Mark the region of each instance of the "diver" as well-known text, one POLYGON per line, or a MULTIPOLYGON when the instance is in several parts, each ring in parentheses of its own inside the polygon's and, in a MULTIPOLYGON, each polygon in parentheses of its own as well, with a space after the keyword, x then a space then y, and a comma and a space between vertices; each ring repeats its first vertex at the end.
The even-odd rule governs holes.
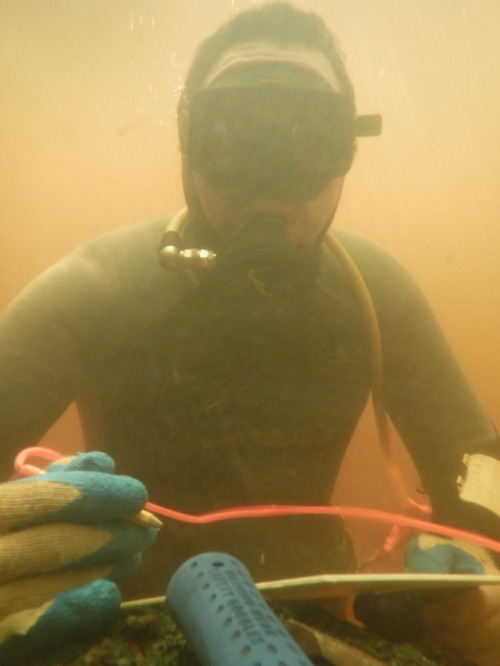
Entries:
MULTIPOLYGON (((271 504, 329 505, 343 455, 369 397, 371 371, 366 325, 345 270, 323 242, 333 220, 360 135, 377 133, 376 120, 357 115, 354 92, 337 41, 320 17, 277 1, 237 14, 198 47, 177 107, 186 213, 130 226, 87 242, 44 273, 15 299, 0 318, 0 431, 4 483, 0 487, 4 552, 0 565, 2 611, 0 656, 25 644, 34 649, 104 622, 120 604, 120 593, 129 598, 162 594, 173 571, 193 554, 216 550, 236 555, 259 581, 357 569, 353 546, 341 520, 325 516, 299 516, 227 521, 203 526, 167 521, 159 531, 154 521, 136 520, 149 495, 157 503, 194 515, 235 506, 271 504), (8 482, 13 458, 20 449, 33 445, 74 400, 77 404, 88 453, 52 465, 40 476, 8 482)), ((436 521, 500 538, 500 520, 485 509, 460 499, 457 484, 465 454, 482 454, 500 460, 499 437, 453 355, 423 294, 397 261, 371 241, 338 228, 334 233, 351 257, 370 291, 380 327, 384 362, 384 403, 417 468, 436 521)), ((452 542, 417 543, 414 560, 423 569, 455 572, 482 564, 452 542)), ((475 611, 466 627, 491 646, 490 637, 476 631, 484 616, 475 611)), ((497 621, 499 601, 493 594, 482 612, 497 621)), ((445 618, 453 630, 453 608, 464 614, 458 596, 445 618)), ((491 649, 500 654, 498 639, 491 649)))

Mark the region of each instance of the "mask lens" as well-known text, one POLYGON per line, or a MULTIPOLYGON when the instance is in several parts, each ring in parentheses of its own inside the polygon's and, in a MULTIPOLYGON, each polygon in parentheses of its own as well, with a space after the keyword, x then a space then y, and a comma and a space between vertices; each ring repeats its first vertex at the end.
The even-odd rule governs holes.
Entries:
POLYGON ((332 177, 346 174, 352 161, 354 142, 354 114, 352 104, 342 95, 328 91, 262 87, 210 89, 195 94, 190 102, 186 153, 192 169, 203 174, 211 186, 219 191, 245 188, 247 192, 257 190, 261 194, 283 194, 285 190, 297 192, 302 198, 316 195, 332 177))

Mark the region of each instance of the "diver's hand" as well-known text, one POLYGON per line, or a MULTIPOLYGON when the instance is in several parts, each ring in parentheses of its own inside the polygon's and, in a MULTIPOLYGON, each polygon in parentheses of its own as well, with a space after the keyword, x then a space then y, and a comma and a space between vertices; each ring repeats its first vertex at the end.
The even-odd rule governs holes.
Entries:
POLYGON ((154 527, 145 527, 132 522, 147 500, 146 488, 138 481, 129 477, 114 475, 114 462, 106 454, 95 452, 79 455, 65 464, 56 463, 48 467, 44 474, 0 485, 0 664, 25 664, 41 649, 46 649, 97 628, 110 619, 119 608, 121 598, 116 582, 129 575, 139 566, 142 550, 154 541, 159 523, 154 527))
MULTIPOLYGON (((432 600, 431 596, 416 612, 425 634, 432 639, 452 647, 481 666, 498 666, 500 662, 500 586, 485 585, 450 594, 441 599, 432 600)), ((480 546, 457 540, 448 540, 429 535, 422 535, 408 544, 405 559, 406 570, 416 573, 455 573, 500 574, 489 553, 480 546)))

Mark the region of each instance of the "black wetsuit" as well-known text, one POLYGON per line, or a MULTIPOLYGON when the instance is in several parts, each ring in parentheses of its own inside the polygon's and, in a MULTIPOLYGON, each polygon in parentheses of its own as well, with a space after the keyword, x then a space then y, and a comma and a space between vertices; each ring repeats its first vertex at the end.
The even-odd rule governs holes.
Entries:
MULTIPOLYGON (((290 372, 260 376, 249 350, 244 347, 239 358, 224 359, 224 334, 211 319, 205 327, 197 277, 189 271, 167 273, 158 266, 157 254, 165 219, 113 231, 82 246, 43 274, 14 301, 0 319, 0 436, 5 479, 16 451, 35 443, 73 400, 78 404, 87 449, 108 451, 116 460, 118 471, 143 480, 153 501, 184 511, 199 513, 229 506, 270 503, 328 504, 343 455, 367 400, 370 381, 369 356, 365 323, 348 278, 332 254, 323 247, 320 272, 312 298, 324 314, 324 326, 316 335, 324 361, 315 364, 310 376, 290 372), (186 336, 200 350, 207 339, 222 353, 201 377, 186 348, 186 336), (242 384, 261 382, 247 407, 242 384), (202 314, 195 322, 186 315, 186 305, 202 314), (275 413, 268 405, 278 402, 275 413)), ((459 502, 455 482, 464 452, 481 451, 500 457, 497 435, 454 358, 424 297, 400 264, 373 243, 348 231, 335 231, 363 275, 377 311, 383 342, 386 407, 415 463, 438 520, 492 532, 481 514, 459 502)), ((137 578, 136 595, 162 594, 170 573, 188 556, 204 550, 230 551, 243 559, 258 579, 340 570, 350 567, 350 551, 338 522, 326 517, 290 517, 226 522, 200 528, 167 521, 137 578)))

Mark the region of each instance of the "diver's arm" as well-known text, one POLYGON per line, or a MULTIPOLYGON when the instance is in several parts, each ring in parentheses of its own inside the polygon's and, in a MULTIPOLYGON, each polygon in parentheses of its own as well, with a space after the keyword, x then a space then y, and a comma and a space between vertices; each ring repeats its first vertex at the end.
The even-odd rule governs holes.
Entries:
POLYGON ((192 281, 186 271, 168 273, 161 268, 158 261, 158 249, 166 222, 165 218, 135 224, 102 235, 87 242, 50 268, 25 289, 0 316, 0 440, 2 448, 0 459, 0 479, 11 471, 12 457, 21 448, 35 444, 72 401, 87 391, 93 392, 93 399, 98 400, 100 375, 109 364, 114 367, 121 354, 127 354, 129 340, 139 340, 151 323, 159 320, 192 286, 192 281))
POLYGON ((365 280, 374 302, 381 330, 384 359, 384 397, 385 405, 419 472, 424 490, 431 498, 435 520, 500 536, 500 521, 491 521, 487 513, 459 500, 456 479, 463 472, 462 459, 464 453, 481 452, 500 459, 500 443, 495 429, 454 355, 426 298, 404 267, 392 256, 368 240, 347 232, 339 232, 340 239, 355 261, 365 280))
POLYGON ((388 410, 419 471, 425 492, 429 494, 432 503, 434 520, 454 524, 500 537, 500 521, 490 520, 490 515, 458 499, 457 477, 463 473, 463 457, 465 453, 483 453, 500 459, 500 445, 497 432, 454 355, 427 301, 418 288, 405 278, 399 282, 406 299, 399 312, 388 313, 388 319, 395 315, 399 319, 388 328, 385 314, 380 314, 384 350, 385 402, 388 410))
POLYGON ((483 453, 500 459, 500 445, 497 432, 453 354, 432 312, 423 298, 418 298, 413 303, 399 329, 399 340, 390 341, 391 351, 387 351, 385 368, 386 380, 385 401, 390 414, 419 471, 425 492, 431 497, 434 519, 440 522, 452 523, 500 537, 500 520, 490 522, 488 514, 458 499, 457 478, 464 473, 463 458, 466 453, 483 453))
POLYGON ((11 471, 12 457, 20 448, 35 444, 75 398, 85 380, 85 359, 90 350, 93 330, 105 331, 105 310, 102 299, 80 262, 70 255, 44 273, 20 294, 6 309, 0 317, 0 438, 2 449, 0 478, 4 478, 11 471))

